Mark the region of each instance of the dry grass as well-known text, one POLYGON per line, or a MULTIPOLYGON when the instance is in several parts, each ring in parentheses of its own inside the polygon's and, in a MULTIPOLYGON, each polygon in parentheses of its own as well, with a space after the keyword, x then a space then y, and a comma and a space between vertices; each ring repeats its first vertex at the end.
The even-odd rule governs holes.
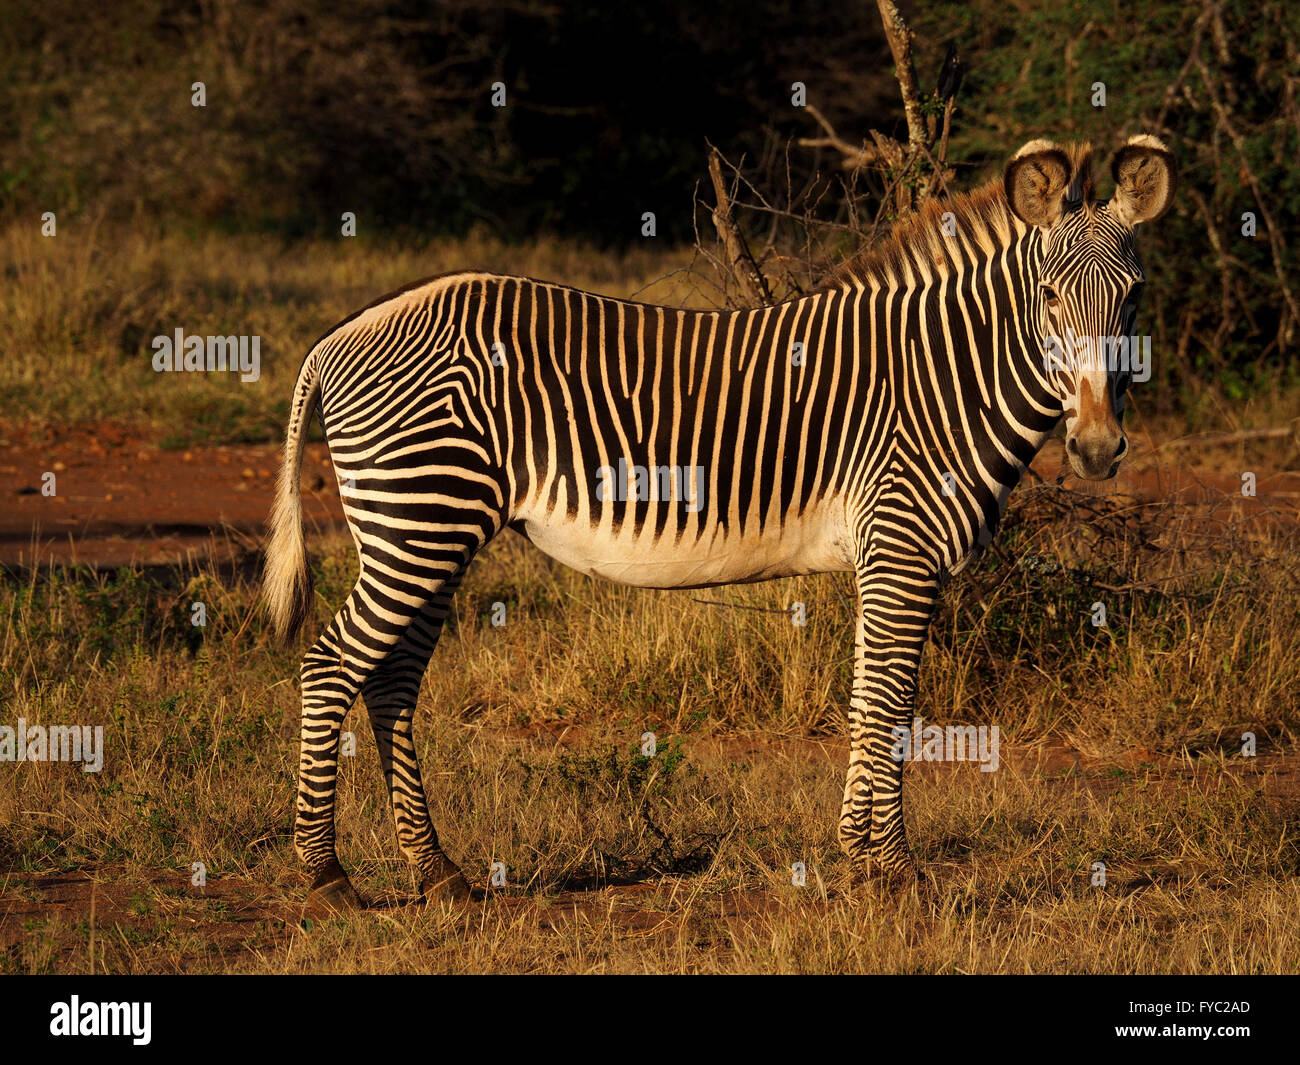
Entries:
POLYGON ((465 269, 483 269, 555 280, 611 295, 680 304, 688 297, 685 280, 667 276, 689 259, 687 253, 647 241, 644 249, 622 255, 598 253, 583 245, 544 240, 513 247, 484 235, 466 240, 431 240, 423 247, 356 237, 287 243, 271 237, 201 234, 127 226, 100 227, 90 220, 61 224, 57 236, 47 238, 26 221, 0 229, 0 268, 6 277, 0 308, 0 419, 57 422, 110 418, 150 426, 165 439, 184 446, 280 440, 295 376, 310 344, 343 317, 372 300, 421 277, 465 269), (188 335, 259 335, 262 373, 257 382, 241 383, 235 374, 155 374, 151 340, 180 328, 188 335))
MULTIPOLYGON (((360 706, 344 726, 358 738, 340 778, 340 851, 375 910, 304 928, 299 910, 305 887, 290 840, 297 730, 296 651, 275 648, 252 609, 254 588, 233 576, 96 578, 60 573, 0 585, 0 721, 104 723, 108 755, 100 775, 66 765, 5 766, 0 778, 0 964, 11 971, 1042 972, 1296 972, 1300 967, 1300 898, 1295 733, 1300 691, 1300 603, 1291 571, 1298 556, 1294 527, 1228 516, 1206 536, 1207 508, 1150 508, 1025 486, 1018 494, 998 551, 951 584, 923 670, 919 711, 928 721, 999 725, 1004 742, 1000 771, 919 762, 908 767, 908 820, 914 848, 934 879, 933 894, 892 896, 850 886, 834 833, 846 747, 837 734, 848 681, 849 628, 844 582, 823 576, 706 593, 650 593, 586 581, 508 536, 476 562, 426 680, 417 721, 434 816, 449 851, 482 886, 494 861, 505 863, 509 885, 459 912, 418 909, 397 851, 373 743, 360 706), (1111 604, 1105 630, 1090 625, 1088 607, 1099 595, 1111 604), (195 598, 208 603, 209 625, 200 634, 186 619, 195 598), (795 599, 807 603, 809 625, 798 629, 783 612, 795 599), (1241 732, 1257 733, 1261 757, 1240 758, 1241 732), (209 871, 204 892, 188 886, 193 861, 209 871), (659 737, 654 759, 637 752, 645 730, 659 737), (765 608, 757 612, 696 603, 697 597, 765 608), (508 604, 505 627, 490 624, 495 601, 508 604), (795 861, 807 864, 807 886, 790 884, 795 861), (1108 869, 1104 888, 1090 882, 1097 861, 1108 869)), ((348 543, 315 541, 319 626, 344 598, 354 567, 348 543)))

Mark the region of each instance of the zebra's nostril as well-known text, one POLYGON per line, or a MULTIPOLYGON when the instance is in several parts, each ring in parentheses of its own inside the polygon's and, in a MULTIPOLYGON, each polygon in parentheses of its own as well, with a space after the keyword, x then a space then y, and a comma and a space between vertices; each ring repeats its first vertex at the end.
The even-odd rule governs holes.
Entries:
POLYGON ((1067 440, 1067 450, 1070 454, 1077 455, 1079 454, 1079 448, 1077 438, 1071 435, 1067 440))
POLYGON ((1126 437, 1122 437, 1118 448, 1115 455, 1115 461, 1121 460, 1127 455, 1129 448, 1129 443, 1126 437))

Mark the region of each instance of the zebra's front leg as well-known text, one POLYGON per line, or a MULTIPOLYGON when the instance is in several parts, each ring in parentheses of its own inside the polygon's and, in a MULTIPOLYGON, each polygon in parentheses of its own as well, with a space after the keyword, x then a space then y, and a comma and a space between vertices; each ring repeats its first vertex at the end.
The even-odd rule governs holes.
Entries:
POLYGON ((427 661, 427 654, 421 659, 408 659, 385 663, 365 684, 363 694, 372 725, 384 774, 389 788, 399 846, 418 873, 421 894, 426 901, 460 901, 470 897, 469 885, 459 869, 444 853, 428 811, 413 734, 413 719, 420 684, 427 661))
MULTIPOLYGON (((856 860, 866 861, 870 850, 871 828, 871 768, 866 739, 866 722, 867 714, 864 697, 860 697, 855 668, 855 678, 849 713, 850 759, 842 803, 838 834, 841 847, 845 853, 856 860)), ((855 660, 862 660, 859 654, 855 660)))
POLYGON ((918 667, 938 592, 938 582, 917 559, 892 565, 883 573, 880 564, 859 573, 860 608, 856 635, 854 677, 849 716, 851 751, 839 829, 840 842, 859 875, 881 875, 890 880, 909 880, 920 875, 911 857, 906 837, 902 800, 902 760, 895 757, 899 742, 899 729, 909 728, 914 709, 918 667))

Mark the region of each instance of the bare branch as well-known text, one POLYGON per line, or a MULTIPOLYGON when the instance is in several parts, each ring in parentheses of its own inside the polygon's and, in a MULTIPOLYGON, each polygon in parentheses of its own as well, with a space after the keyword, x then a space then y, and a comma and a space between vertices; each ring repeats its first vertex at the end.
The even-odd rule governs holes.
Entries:
POLYGON ((927 141, 926 130, 912 57, 912 43, 914 35, 901 16, 892 0, 876 0, 884 30, 895 62, 895 73, 903 100, 908 127, 909 145, 914 150, 927 141))
POLYGON ((715 147, 710 149, 709 168, 716 199, 716 205, 712 213, 713 222, 725 249, 730 267, 747 305, 752 306, 767 306, 772 304, 773 300, 765 278, 761 274, 733 217, 730 196, 722 176, 720 156, 715 147))
POLYGON ((1289 284, 1286 271, 1283 239, 1270 211, 1256 175, 1250 164, 1244 140, 1231 120, 1227 110, 1221 101, 1210 72, 1198 53, 1195 62, 1219 123, 1231 142, 1239 160, 1241 172, 1252 192, 1257 206, 1264 221, 1277 279, 1283 298, 1294 320, 1300 321, 1300 307, 1289 284))
POLYGON ((1288 439, 1295 435, 1296 426, 1287 426, 1204 434, 1171 440, 1164 443, 1161 448, 1177 448, 1195 446, 1202 447, 1219 446, 1258 440, 1288 439))
POLYGON ((805 109, 823 129, 828 136, 821 138, 800 138, 797 142, 800 147, 831 147, 842 153, 841 167, 850 171, 874 164, 880 160, 878 151, 864 142, 859 145, 855 145, 839 136, 829 122, 813 104, 805 104, 805 109))

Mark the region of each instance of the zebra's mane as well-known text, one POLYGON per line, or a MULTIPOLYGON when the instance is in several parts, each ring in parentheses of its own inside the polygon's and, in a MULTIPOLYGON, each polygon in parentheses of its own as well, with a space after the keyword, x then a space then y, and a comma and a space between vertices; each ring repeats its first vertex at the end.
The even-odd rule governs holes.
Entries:
MULTIPOLYGON (((1027 226, 1011 212, 1001 175, 968 192, 959 192, 946 199, 929 199, 917 211, 897 222, 883 240, 860 250, 834 268, 826 277, 826 286, 886 281, 906 273, 931 276, 936 268, 956 263, 962 258, 961 245, 977 248, 990 256, 1007 247, 1027 226), (959 240, 948 234, 954 229, 959 240)), ((1091 144, 1083 142, 1057 146, 1045 141, 1027 143, 1022 153, 1041 147, 1060 147, 1071 163, 1071 176, 1066 192, 1067 210, 1094 208, 1094 191, 1091 144)))

